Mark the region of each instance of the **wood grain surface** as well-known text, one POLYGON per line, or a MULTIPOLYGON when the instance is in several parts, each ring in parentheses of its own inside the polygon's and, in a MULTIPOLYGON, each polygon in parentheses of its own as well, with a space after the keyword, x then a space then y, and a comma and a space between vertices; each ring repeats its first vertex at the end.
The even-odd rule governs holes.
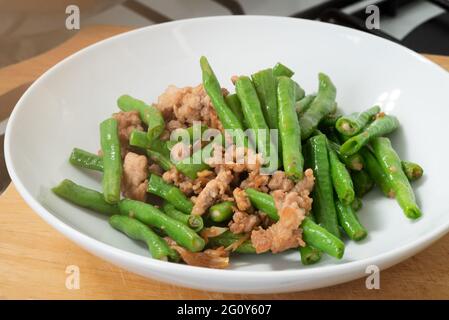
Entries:
MULTIPOLYGON (((256 295, 226 294, 187 289, 147 279, 121 269, 90 254, 82 249, 49 226, 27 206, 14 187, 10 185, 4 194, 0 196, 0 299, 262 299, 427 299, 449 299, 449 235, 445 236, 425 251, 381 273, 379 290, 368 290, 365 286, 365 279, 361 279, 337 286, 299 293, 256 295), (66 289, 66 268, 71 265, 80 267, 80 289, 66 289)), ((35 79, 50 67, 72 53, 90 44, 130 29, 123 27, 97 26, 84 29, 62 45, 46 53, 21 63, 0 69, 0 96, 8 91, 35 79)), ((427 56, 432 60, 449 70, 449 57, 435 56, 427 56)))

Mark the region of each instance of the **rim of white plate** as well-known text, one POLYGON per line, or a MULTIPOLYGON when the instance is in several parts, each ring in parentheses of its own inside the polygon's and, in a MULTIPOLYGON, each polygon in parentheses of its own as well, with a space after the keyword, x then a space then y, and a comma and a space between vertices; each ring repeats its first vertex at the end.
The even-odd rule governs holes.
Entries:
MULTIPOLYGON (((289 21, 293 23, 316 24, 323 24, 323 22, 294 18, 257 15, 250 15, 246 16, 217 16, 186 19, 163 23, 133 30, 119 34, 90 45, 67 57, 49 69, 33 83, 18 101, 9 119, 6 131, 4 148, 7 167, 12 180, 19 193, 31 208, 48 223, 61 233, 87 250, 98 252, 106 252, 108 256, 113 256, 123 261, 127 260, 139 265, 149 267, 156 271, 188 272, 193 276, 218 276, 232 278, 242 276, 252 279, 257 279, 262 277, 281 278, 288 276, 309 276, 318 275, 323 272, 340 271, 347 269, 358 270, 372 264, 382 266, 395 256, 401 257, 392 264, 400 262, 443 236, 449 229, 449 220, 432 231, 417 238, 413 241, 392 250, 365 259, 334 265, 318 266, 308 269, 259 271, 245 270, 234 270, 212 269, 162 261, 132 253, 115 247, 88 236, 64 223, 45 208, 30 194, 16 173, 16 169, 11 158, 10 139, 15 121, 16 115, 23 106, 22 102, 27 96, 32 94, 37 84, 43 81, 73 57, 84 55, 110 41, 117 41, 130 35, 129 34, 145 32, 149 29, 169 28, 181 24, 203 22, 210 20, 229 20, 233 19, 283 21, 289 21)), ((446 70, 419 54, 407 48, 393 42, 364 32, 341 26, 325 23, 329 29, 334 29, 382 42, 386 45, 400 48, 413 57, 426 64, 437 72, 448 74, 446 70)))

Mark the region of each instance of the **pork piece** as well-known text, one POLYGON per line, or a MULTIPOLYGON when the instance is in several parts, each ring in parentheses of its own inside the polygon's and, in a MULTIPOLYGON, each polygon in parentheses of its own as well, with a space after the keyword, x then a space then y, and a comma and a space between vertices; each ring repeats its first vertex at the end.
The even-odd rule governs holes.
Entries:
POLYGON ((148 181, 147 179, 148 175, 148 161, 145 156, 136 154, 131 152, 128 152, 125 157, 123 165, 122 190, 123 195, 128 198, 141 201, 145 201, 146 197, 146 193, 148 181))
POLYGON ((306 190, 310 193, 313 189, 315 180, 313 172, 313 170, 309 168, 304 172, 304 176, 302 180, 301 180, 293 187, 292 191, 294 191, 300 193, 304 190, 306 190))
POLYGON ((215 173, 209 170, 204 170, 197 173, 197 178, 193 181, 189 178, 185 176, 181 173, 174 167, 167 171, 162 174, 163 180, 167 182, 175 185, 180 188, 180 190, 188 196, 195 194, 199 194, 207 184, 210 181, 216 177, 215 173))
POLYGON ((229 187, 230 182, 231 182, 233 177, 231 171, 227 170, 223 170, 218 173, 217 177, 207 183, 196 199, 194 206, 192 210, 192 214, 196 215, 200 215, 204 214, 209 207, 214 204, 217 199, 224 196, 229 187))
POLYGON ((257 226, 261 223, 261 220, 259 216, 254 214, 249 214, 245 212, 236 210, 234 214, 232 219, 229 224, 229 228, 231 232, 235 234, 246 233, 250 232, 257 226))
POLYGON ((269 190, 268 186, 269 180, 269 176, 267 175, 262 175, 257 171, 253 171, 251 172, 250 172, 247 178, 241 182, 240 187, 240 188, 244 189, 249 188, 253 188, 259 191, 264 192, 268 192, 269 190))
POLYGON ((249 199, 244 190, 243 190, 239 188, 235 188, 233 191, 233 195, 238 209, 241 211, 248 211, 250 208, 251 210, 251 204, 249 199))
POLYGON ((276 171, 272 174, 269 184, 268 182, 268 187, 273 191, 277 190, 281 190, 287 192, 291 190, 294 186, 294 182, 286 176, 284 171, 276 171))
MULTIPOLYGON (((210 99, 206 93, 202 84, 195 87, 190 87, 178 88, 174 86, 169 86, 165 92, 159 97, 157 107, 163 115, 165 120, 167 121, 175 119, 183 126, 189 126, 193 124, 193 121, 200 121, 210 128, 214 128, 222 130, 222 126, 212 105, 210 99)), ((226 95, 227 91, 223 88, 223 94, 226 95)))
POLYGON ((274 253, 282 252, 288 249, 300 246, 305 246, 302 236, 302 231, 299 227, 308 212, 310 211, 312 200, 309 196, 310 191, 305 188, 298 193, 293 191, 287 193, 281 190, 277 190, 272 193, 279 216, 278 222, 265 229, 260 229, 252 231, 251 236, 252 243, 255 248, 257 253, 262 253, 270 250, 274 253))
POLYGON ((129 149, 129 138, 133 130, 138 130, 142 131, 143 129, 142 123, 138 111, 130 111, 128 112, 121 112, 115 113, 111 116, 116 119, 118 123, 119 141, 120 139, 122 157, 125 156, 129 149))

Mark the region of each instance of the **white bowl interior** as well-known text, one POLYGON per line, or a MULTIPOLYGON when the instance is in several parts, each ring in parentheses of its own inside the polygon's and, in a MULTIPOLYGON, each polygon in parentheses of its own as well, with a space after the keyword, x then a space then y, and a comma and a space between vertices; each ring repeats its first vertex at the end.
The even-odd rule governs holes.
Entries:
POLYGON ((369 231, 369 237, 361 243, 347 242, 346 254, 340 262, 326 256, 321 263, 308 267, 300 266, 298 252, 292 251, 279 255, 241 256, 233 257, 231 269, 249 271, 292 270, 315 269, 366 259, 399 249, 421 237, 425 237, 449 222, 449 202, 447 198, 447 130, 449 87, 449 76, 427 60, 390 42, 348 29, 320 23, 291 19, 268 17, 252 17, 238 18, 221 17, 190 20, 142 29, 95 45, 71 57, 50 70, 34 84, 19 102, 8 127, 7 148, 9 169, 22 194, 27 194, 63 223, 87 236, 117 248, 143 256, 149 256, 146 248, 109 227, 106 217, 76 207, 54 196, 49 190, 66 177, 80 184, 100 190, 100 175, 73 167, 67 161, 73 146, 96 152, 99 148, 99 122, 117 111, 116 100, 119 95, 127 93, 153 103, 169 84, 180 86, 197 85, 201 80, 199 58, 202 54, 208 57, 222 85, 232 90, 231 75, 249 74, 263 68, 269 67, 280 61, 296 71, 294 78, 309 94, 317 89, 317 74, 321 71, 327 73, 336 84, 338 105, 347 113, 364 109, 379 103, 386 111, 399 117, 402 127, 391 137, 400 157, 420 163, 424 167, 425 177, 413 185, 424 215, 417 223, 407 220, 395 201, 383 198, 378 191, 371 192, 364 200, 364 206, 358 215, 369 231))

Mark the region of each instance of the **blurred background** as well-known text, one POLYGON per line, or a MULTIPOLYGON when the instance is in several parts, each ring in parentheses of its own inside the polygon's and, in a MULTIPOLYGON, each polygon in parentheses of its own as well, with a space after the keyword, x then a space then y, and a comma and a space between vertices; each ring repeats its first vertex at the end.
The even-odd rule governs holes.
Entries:
POLYGON ((66 10, 67 5, 77 5, 80 9, 81 27, 94 24, 122 25, 140 27, 180 19, 205 16, 222 15, 239 15, 243 14, 287 16, 321 20, 365 30, 365 20, 367 16, 365 9, 368 5, 375 4, 380 8, 380 30, 368 31, 400 43, 414 50, 421 52, 449 55, 449 0, 13 0, 0 0, 0 67, 21 61, 48 50, 77 33, 65 28, 66 10))

